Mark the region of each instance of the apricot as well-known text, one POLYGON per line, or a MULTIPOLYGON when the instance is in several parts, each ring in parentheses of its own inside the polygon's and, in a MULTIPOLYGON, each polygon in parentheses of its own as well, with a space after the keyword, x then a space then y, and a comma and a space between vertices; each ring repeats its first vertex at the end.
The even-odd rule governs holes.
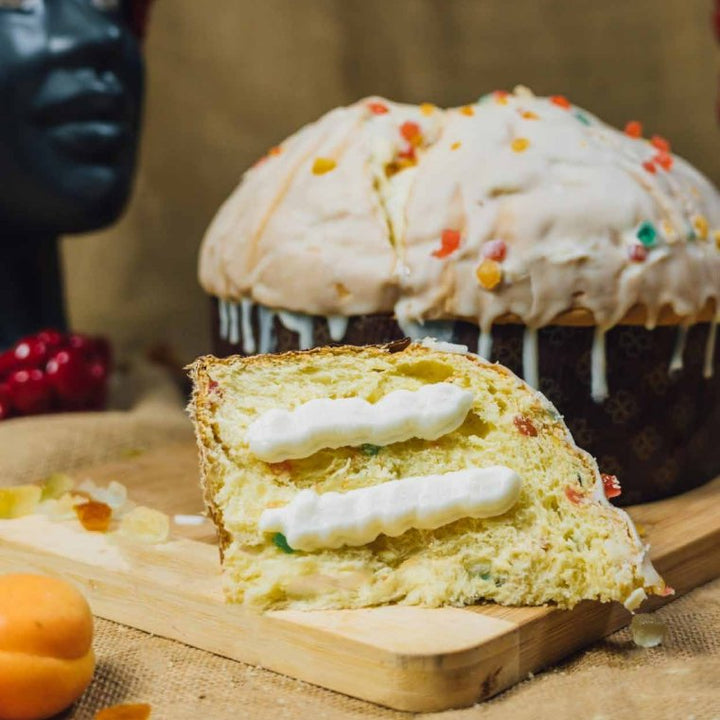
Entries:
POLYGON ((68 583, 59 579, 35 574, 0 574, 0 720, 40 720, 53 716, 73 703, 91 682, 96 659, 92 648, 93 621, 89 606, 81 593, 68 583))

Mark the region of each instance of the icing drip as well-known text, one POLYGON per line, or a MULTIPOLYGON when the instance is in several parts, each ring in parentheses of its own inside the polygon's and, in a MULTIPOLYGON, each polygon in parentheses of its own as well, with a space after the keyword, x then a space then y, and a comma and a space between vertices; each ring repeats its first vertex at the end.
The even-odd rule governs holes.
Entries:
POLYGON ((717 316, 710 324, 706 344, 703 371, 703 377, 707 379, 713 377, 714 367, 714 360, 716 340, 718 320, 717 316))
POLYGON ((483 358, 489 361, 491 356, 493 341, 491 331, 480 330, 478 338, 478 355, 483 358))
POLYGON ((218 302, 219 314, 219 320, 220 326, 219 330, 220 338, 227 341, 228 335, 228 302, 219 298, 218 302))
POLYGON ((274 324, 275 312, 269 308, 259 305, 258 312, 260 332, 259 351, 262 354, 273 352, 276 348, 276 337, 274 329, 274 324))
POLYGON ((606 332, 604 328, 597 327, 594 334, 591 355, 591 394, 594 401, 601 404, 608 396, 608 390, 606 366, 606 332))
POLYGON ((538 350, 538 332, 536 328, 527 327, 524 332, 523 341, 523 372, 524 380, 532 387, 536 389, 539 387, 538 350))
POLYGON ((340 315, 331 315, 326 317, 330 337, 333 341, 338 342, 342 341, 346 334, 349 321, 348 317, 340 315))
POLYGON ((428 336, 432 337, 437 340, 447 342, 453 342, 455 322, 453 321, 436 320, 421 322, 411 321, 397 316, 396 321, 404 334, 409 337, 414 341, 418 341, 428 336))
POLYGON ((278 311, 278 317, 285 328, 298 334, 298 341, 299 349, 303 350, 311 348, 314 344, 313 324, 314 320, 312 316, 288 311, 278 311))
POLYGON ((677 330, 677 336, 673 352, 668 371, 670 373, 682 370, 683 368, 683 356, 685 348, 688 330, 688 326, 679 326, 677 330))
POLYGON ((256 346, 252 324, 252 314, 253 304, 251 300, 245 298, 241 300, 243 351, 246 355, 250 355, 254 354, 256 350, 256 346))
POLYGON ((240 337, 238 306, 236 303, 228 303, 228 323, 229 327, 228 338, 228 342, 234 345, 239 343, 240 337))

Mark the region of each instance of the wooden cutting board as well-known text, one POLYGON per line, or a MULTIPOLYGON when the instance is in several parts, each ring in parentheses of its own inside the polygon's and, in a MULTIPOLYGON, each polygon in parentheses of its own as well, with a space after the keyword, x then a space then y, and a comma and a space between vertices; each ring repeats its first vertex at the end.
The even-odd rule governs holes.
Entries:
MULTIPOLYGON (((234 659, 261 666, 353 696, 401 710, 432 711, 470 705, 487 698, 628 623, 631 615, 618 604, 582 603, 570 612, 549 608, 509 608, 488 604, 467 608, 429 609, 395 606, 350 611, 281 611, 259 614, 223 603, 213 528, 206 522, 190 526, 173 524, 174 540, 158 546, 121 543, 116 537, 83 531, 76 521, 54 522, 37 515, 19 519, 0 521, 0 571, 37 571, 60 575, 76 583, 87 596, 96 615, 234 659)), ((680 595, 720 574, 720 477, 713 483, 674 499, 630 509, 651 545, 654 564, 680 595)), ((196 514, 202 511, 194 446, 174 446, 75 474, 101 485, 115 479, 127 486, 132 500, 175 514, 196 514)), ((672 599, 652 598, 647 607, 655 607, 672 599)))

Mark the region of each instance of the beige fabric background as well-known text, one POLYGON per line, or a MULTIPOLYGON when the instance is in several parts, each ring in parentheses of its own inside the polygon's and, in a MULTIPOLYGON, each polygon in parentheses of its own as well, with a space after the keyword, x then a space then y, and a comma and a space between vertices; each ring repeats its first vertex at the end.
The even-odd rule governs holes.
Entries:
POLYGON ((233 188, 244 169, 273 144, 332 107, 375 92, 403 101, 433 101, 441 105, 465 103, 492 89, 525 83, 540 93, 562 93, 615 124, 641 118, 649 131, 667 135, 676 149, 716 180, 720 180, 719 130, 715 122, 716 46, 710 23, 712 0, 261 0, 157 0, 147 45, 148 79, 145 135, 135 194, 126 217, 113 229, 96 235, 67 239, 65 246, 69 307, 73 323, 78 329, 110 333, 124 352, 160 341, 171 343, 184 361, 209 348, 207 303, 196 282, 196 257, 201 236, 217 207, 233 188))

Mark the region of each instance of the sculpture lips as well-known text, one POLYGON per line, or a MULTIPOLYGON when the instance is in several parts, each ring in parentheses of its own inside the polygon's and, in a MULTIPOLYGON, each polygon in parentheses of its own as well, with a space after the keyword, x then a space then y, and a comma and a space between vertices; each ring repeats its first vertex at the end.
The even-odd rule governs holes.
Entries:
POLYGON ((94 121, 67 122, 50 128, 47 132, 55 145, 65 152, 90 162, 95 161, 99 162, 112 160, 121 152, 126 143, 127 131, 125 125, 116 122, 94 121))
POLYGON ((114 89, 102 91, 87 91, 64 97, 48 99, 48 102, 42 102, 43 98, 36 105, 35 119, 40 125, 51 126, 62 125, 68 123, 95 122, 99 121, 114 122, 124 122, 127 118, 126 107, 122 92, 114 89))

